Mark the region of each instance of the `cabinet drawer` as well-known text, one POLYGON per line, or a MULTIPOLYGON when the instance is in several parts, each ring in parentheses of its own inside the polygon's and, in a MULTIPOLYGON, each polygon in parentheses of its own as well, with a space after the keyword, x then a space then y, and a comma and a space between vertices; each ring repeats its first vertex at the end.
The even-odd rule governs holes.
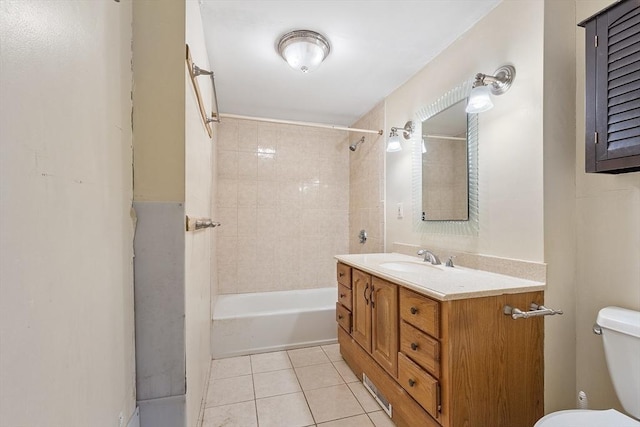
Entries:
POLYGON ((401 287, 400 298, 400 318, 410 324, 434 337, 438 338, 440 329, 439 324, 439 303, 435 301, 401 287))
POLYGON ((338 302, 336 305, 336 320, 338 324, 350 334, 351 332, 351 312, 344 307, 343 305, 338 302))
POLYGON ((401 320, 400 331, 400 350, 421 367, 437 378, 440 378, 440 345, 438 341, 414 327, 401 320))
POLYGON ((341 263, 337 263, 337 279, 338 283, 350 289, 352 288, 351 281, 351 267, 341 263))
POLYGON ((349 310, 352 310, 352 290, 340 284, 338 286, 338 301, 345 307, 349 310))
POLYGON ((398 380, 402 387, 431 415, 435 418, 439 418, 439 401, 438 380, 434 378, 422 369, 403 354, 399 352, 398 357, 398 380))

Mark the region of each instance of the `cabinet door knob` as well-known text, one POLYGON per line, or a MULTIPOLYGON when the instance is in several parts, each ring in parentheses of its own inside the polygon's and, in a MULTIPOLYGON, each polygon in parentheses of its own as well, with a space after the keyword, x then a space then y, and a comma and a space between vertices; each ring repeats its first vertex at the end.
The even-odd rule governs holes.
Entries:
POLYGON ((341 315, 338 315, 338 319, 340 320, 343 319, 343 315, 339 314, 341 315))
POLYGON ((415 343, 411 343, 411 349, 415 351, 416 350, 418 349, 418 345, 415 343))
POLYGON ((344 276, 344 272, 339 272, 339 277, 343 277, 344 276))
POLYGON ((418 310, 416 307, 411 307, 410 310, 411 314, 415 314, 413 315, 417 314, 418 310))
POLYGON ((347 295, 342 293, 341 293, 340 296, 340 298, 343 298, 347 295))
POLYGON ((408 382, 408 383, 410 387, 415 387, 413 386, 417 383, 412 379, 409 379, 408 382))

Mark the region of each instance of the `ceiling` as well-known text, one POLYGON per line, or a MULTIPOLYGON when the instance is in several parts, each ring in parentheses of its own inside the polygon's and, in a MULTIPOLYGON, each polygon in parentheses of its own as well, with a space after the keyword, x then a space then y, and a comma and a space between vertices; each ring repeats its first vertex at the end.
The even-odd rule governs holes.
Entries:
POLYGON ((412 1, 352 0, 200 0, 205 37, 210 63, 215 75, 220 112, 258 117, 323 123, 349 126, 411 77, 497 5, 502 0, 416 0, 412 1), (294 29, 307 29, 319 32, 329 39, 332 51, 316 71, 304 74, 291 68, 278 54, 275 47, 279 36, 294 29))

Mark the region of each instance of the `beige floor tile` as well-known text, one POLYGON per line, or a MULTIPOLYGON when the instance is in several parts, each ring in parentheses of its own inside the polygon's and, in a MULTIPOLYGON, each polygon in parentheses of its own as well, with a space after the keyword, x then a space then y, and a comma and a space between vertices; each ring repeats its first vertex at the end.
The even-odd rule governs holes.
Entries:
POLYGON ((251 375, 251 364, 249 355, 231 358, 214 360, 212 361, 211 372, 211 379, 216 379, 233 377, 247 375, 251 375))
POLYGON ((368 414, 368 415, 376 427, 395 427, 395 425, 386 413, 382 411, 372 412, 368 414))
POLYGON ((302 391, 295 373, 293 369, 288 369, 276 371, 253 374, 254 381, 255 393, 257 399, 267 397, 298 392, 302 391))
POLYGON ((308 390, 304 392, 312 412, 313 416, 317 423, 335 420, 362 414, 364 413, 363 409, 345 383, 340 385, 312 390, 308 390))
POLYGON ((206 400, 205 407, 219 406, 252 400, 254 400, 254 388, 251 374, 244 376, 219 379, 215 379, 210 383, 206 400))
POLYGON ((324 423, 318 424, 318 427, 374 427, 374 425, 367 415, 357 415, 359 416, 344 418, 339 420, 331 421, 324 423))
POLYGON ((231 426, 238 427, 258 427, 257 421, 255 401, 244 402, 209 408, 205 409, 204 420, 203 427, 227 427, 231 426))
POLYGON ((325 354, 321 347, 312 347, 308 348, 305 348, 293 350, 289 350, 288 354, 294 367, 298 367, 322 364, 330 362, 329 358, 325 354))
POLYGON ((344 383, 343 379, 330 362, 325 364, 300 367, 295 369, 296 374, 303 390, 309 390, 342 384, 344 383))
POLYGON ((251 364, 253 373, 259 373, 288 369, 292 367, 288 355, 286 351, 281 351, 279 352, 265 353, 261 354, 251 355, 251 364))
POLYGON ((339 361, 343 360, 343 359, 340 353, 339 344, 331 344, 333 345, 329 345, 321 346, 321 347, 325 353, 332 362, 335 361, 339 361))
POLYGON ((373 398, 369 392, 362 384, 363 383, 355 382, 353 383, 349 383, 348 386, 360 404, 366 412, 370 412, 379 411, 381 408, 377 401, 373 398))
POLYGON ((314 421, 304 396, 302 392, 260 399, 256 399, 258 418, 260 427, 293 427, 314 426, 314 421))
POLYGON ((354 382, 360 382, 359 378, 355 375, 345 361, 337 361, 333 362, 334 366, 343 378, 345 382, 349 383, 354 382))

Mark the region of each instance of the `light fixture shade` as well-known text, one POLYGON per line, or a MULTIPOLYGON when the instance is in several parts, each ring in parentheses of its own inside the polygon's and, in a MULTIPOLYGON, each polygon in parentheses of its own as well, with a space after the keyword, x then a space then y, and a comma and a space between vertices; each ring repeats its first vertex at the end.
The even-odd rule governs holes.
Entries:
POLYGON ((402 148, 399 135, 390 135, 387 144, 386 152, 395 152, 400 151, 403 149, 402 148))
POLYGON ((305 73, 315 70, 330 52, 330 47, 327 39, 319 33, 308 30, 297 30, 286 34, 280 38, 277 48, 279 53, 292 68, 299 70, 305 73))
POLYGON ((494 107, 490 94, 490 88, 487 86, 478 86, 473 88, 471 92, 469 97, 468 104, 465 111, 468 113, 480 113, 486 111, 494 107))

